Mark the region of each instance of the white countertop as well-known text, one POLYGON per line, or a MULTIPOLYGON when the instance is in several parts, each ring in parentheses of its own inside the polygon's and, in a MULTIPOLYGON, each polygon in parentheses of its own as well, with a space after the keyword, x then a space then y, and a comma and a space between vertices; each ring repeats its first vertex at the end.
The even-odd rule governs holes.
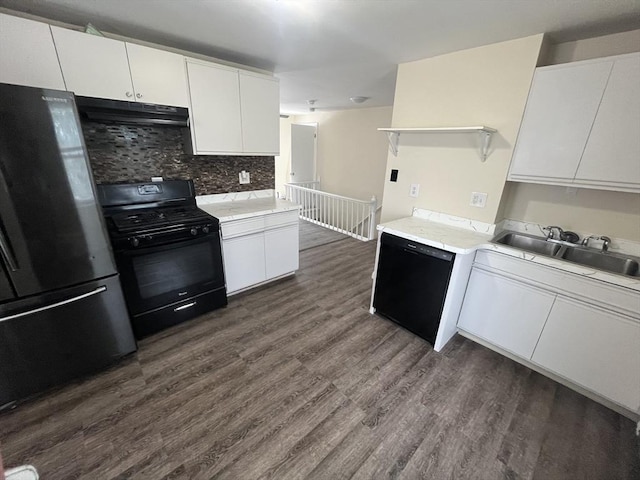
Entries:
POLYGON ((378 225, 379 230, 434 247, 455 253, 462 254, 474 253, 478 247, 488 243, 494 235, 478 232, 431 221, 416 217, 407 217, 401 219, 378 225))
POLYGON ((233 220, 244 219, 274 213, 300 209, 300 205, 293 203, 289 201, 272 197, 266 198, 260 198, 244 199, 220 202, 218 201, 214 202, 198 201, 198 207, 219 219, 222 223, 233 220))
MULTIPOLYGON (((382 224, 377 227, 379 231, 399 236, 411 240, 458 254, 471 254, 478 250, 490 250, 536 263, 604 282, 627 288, 640 292, 640 278, 620 275, 610 273, 555 258, 524 251, 516 248, 489 242, 495 235, 478 232, 473 223, 467 220, 462 228, 433 221, 417 216, 411 216, 382 224)), ((449 221, 455 217, 448 217, 449 221)))

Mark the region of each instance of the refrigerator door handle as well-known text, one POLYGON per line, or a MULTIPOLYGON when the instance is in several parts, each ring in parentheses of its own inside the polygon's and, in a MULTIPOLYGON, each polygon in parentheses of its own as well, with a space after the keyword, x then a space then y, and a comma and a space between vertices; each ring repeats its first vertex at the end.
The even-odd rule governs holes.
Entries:
POLYGON ((7 264, 9 268, 12 272, 16 272, 19 268, 17 263, 13 257, 9 248, 8 243, 1 228, 0 229, 0 253, 4 259, 7 264))
POLYGON ((42 307, 31 310, 8 316, 0 318, 0 322, 1 322, 21 317, 30 315, 55 308, 78 301, 94 295, 96 295, 106 291, 108 287, 104 286, 101 286, 90 292, 80 295, 64 300, 42 307))

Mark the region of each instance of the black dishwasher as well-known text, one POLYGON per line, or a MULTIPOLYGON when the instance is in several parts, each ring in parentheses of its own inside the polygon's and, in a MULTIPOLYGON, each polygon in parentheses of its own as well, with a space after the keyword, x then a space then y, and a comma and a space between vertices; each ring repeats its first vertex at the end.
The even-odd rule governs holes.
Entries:
POLYGON ((456 254, 388 234, 382 233, 373 305, 377 312, 397 323, 430 342, 434 344, 443 308, 447 290, 456 254))

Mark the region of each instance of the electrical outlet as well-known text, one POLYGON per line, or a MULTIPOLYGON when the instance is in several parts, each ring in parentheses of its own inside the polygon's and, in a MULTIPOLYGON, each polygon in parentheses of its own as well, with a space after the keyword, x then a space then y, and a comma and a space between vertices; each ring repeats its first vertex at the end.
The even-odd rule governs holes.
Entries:
POLYGON ((250 182, 250 173, 243 170, 239 174, 239 183, 242 184, 249 184, 250 182))
POLYGON ((409 196, 412 197, 418 197, 419 195, 420 184, 411 184, 410 189, 409 196))
POLYGON ((488 193, 478 192, 472 192, 471 198, 470 205, 476 207, 483 208, 486 206, 487 194, 488 193))

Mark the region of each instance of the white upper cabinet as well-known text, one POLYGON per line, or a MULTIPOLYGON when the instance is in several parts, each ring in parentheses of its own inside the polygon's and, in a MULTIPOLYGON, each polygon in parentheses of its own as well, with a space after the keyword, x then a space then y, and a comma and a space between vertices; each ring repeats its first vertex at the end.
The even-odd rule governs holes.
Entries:
POLYGON ((615 63, 590 135, 576 175, 576 182, 607 182, 627 186, 640 185, 640 54, 615 61, 615 63))
POLYGON ((187 107, 188 103, 188 90, 183 56, 161 50, 52 26, 53 33, 63 73, 68 89, 78 95, 83 96, 187 107))
POLYGON ((178 54, 126 42, 126 49, 128 56, 129 64, 136 100, 141 102, 184 107, 189 107, 186 73, 184 57, 178 54))
POLYGON ((536 70, 508 176, 508 180, 635 192, 640 192, 640 70, 640 53, 541 68, 536 70))
POLYGON ((52 26, 52 31, 67 89, 81 96, 96 97, 119 100, 134 100, 134 91, 130 75, 126 49, 124 42, 52 26))
POLYGON ((0 14, 0 82, 35 87, 65 90, 65 85, 51 34, 49 25, 42 23, 8 15, 0 14))
POLYGON ((510 170, 510 180, 519 177, 542 177, 573 180, 578 166, 613 64, 613 61, 575 66, 549 67, 536 69, 510 170))
POLYGON ((237 154, 242 153, 242 140, 239 83, 237 70, 223 67, 212 64, 187 60, 187 68, 190 96, 191 118, 191 129, 194 154, 237 154))
POLYGON ((239 72, 243 147, 245 153, 268 154, 279 155, 279 82, 276 78, 254 75, 250 73, 239 72))
POLYGON ((187 58, 187 69, 190 99, 192 144, 194 154, 207 155, 226 154, 277 155, 279 151, 279 84, 277 79, 263 75, 245 72, 215 64, 187 58))

